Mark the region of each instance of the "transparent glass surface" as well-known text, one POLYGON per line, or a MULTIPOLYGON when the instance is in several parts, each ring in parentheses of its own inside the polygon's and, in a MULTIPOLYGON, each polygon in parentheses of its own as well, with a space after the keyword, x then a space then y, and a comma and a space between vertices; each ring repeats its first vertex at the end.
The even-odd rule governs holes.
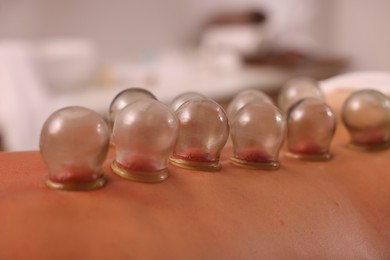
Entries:
POLYGON ((114 124, 115 119, 118 112, 128 105, 136 101, 146 99, 152 99, 157 100, 157 99, 152 93, 145 89, 139 88, 128 88, 118 93, 112 101, 109 108, 109 124, 110 128, 112 128, 114 124))
POLYGON ((114 124, 113 135, 116 146, 116 157, 115 161, 127 172, 152 172, 161 171, 167 168, 167 163, 173 151, 177 139, 179 127, 178 121, 172 110, 167 106, 160 102, 152 99, 146 100, 137 101, 127 106, 120 111, 114 124))
POLYGON ((390 101, 388 97, 379 91, 366 89, 354 92, 347 98, 343 105, 341 114, 343 122, 350 134, 351 139, 350 142, 352 146, 370 149, 377 149, 388 147, 390 144, 390 101))
POLYGON ((336 127, 336 119, 333 110, 322 100, 314 98, 305 98, 293 106, 290 111, 287 120, 288 128, 287 143, 290 154, 305 159, 330 159, 329 147, 334 135, 336 127))
POLYGON ((245 90, 237 94, 229 104, 227 108, 227 116, 231 122, 234 118, 235 114, 243 107, 248 104, 253 103, 261 103, 259 104, 266 103, 273 104, 272 100, 268 95, 263 92, 259 90, 253 89, 248 89, 250 90, 245 90))
POLYGON ((102 174, 102 165, 107 155, 109 144, 109 133, 107 125, 103 118, 95 112, 89 109, 81 107, 67 107, 54 112, 46 121, 43 126, 40 137, 40 151, 48 168, 48 179, 57 183, 66 183, 89 182, 98 179, 102 174))
POLYGON ((191 100, 199 100, 208 99, 205 95, 195 92, 186 92, 177 96, 172 100, 171 104, 171 108, 175 111, 183 104, 188 101, 191 100))
POLYGON ((178 118, 180 123, 180 131, 178 141, 175 148, 174 155, 175 158, 190 162, 213 162, 218 163, 219 161, 221 151, 226 143, 229 135, 229 127, 227 117, 222 107, 212 100, 190 100, 182 105, 176 112, 178 118))
POLYGON ((256 102, 245 106, 238 111, 231 124, 231 137, 233 142, 234 152, 234 158, 239 160, 243 163, 247 162, 249 163, 264 164, 277 163, 276 167, 278 167, 278 159, 279 151, 283 143, 286 133, 286 122, 278 108, 269 103, 257 104, 256 102))
POLYGON ((297 77, 299 78, 294 78, 287 82, 281 89, 278 96, 278 106, 283 113, 287 113, 292 106, 299 101, 304 98, 312 97, 324 100, 324 96, 316 81, 313 79, 305 77, 297 77))

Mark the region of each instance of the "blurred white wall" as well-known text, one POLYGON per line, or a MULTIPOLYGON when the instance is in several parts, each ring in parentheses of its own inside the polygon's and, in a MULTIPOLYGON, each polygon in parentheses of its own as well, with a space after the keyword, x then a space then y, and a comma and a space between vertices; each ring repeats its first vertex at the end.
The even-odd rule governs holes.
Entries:
POLYGON ((320 0, 202 0, 195 1, 191 0, 81 0, 0 0, 0 37, 10 36, 32 38, 37 38, 41 36, 81 36, 90 38, 98 43, 102 48, 103 54, 112 57, 122 57, 133 52, 146 51, 162 47, 177 45, 194 38, 205 21, 215 13, 224 10, 261 8, 269 13, 269 38, 278 46, 303 48, 308 51, 316 51, 322 47, 324 35, 321 24, 324 19, 322 11, 327 2, 320 0))
POLYGON ((86 0, 0 0, 0 37, 35 38, 48 36, 55 37, 69 36, 76 37, 85 37, 97 42, 104 56, 116 58, 125 57, 141 51, 147 51, 179 44, 182 38, 182 34, 185 30, 181 21, 185 19, 182 15, 184 2, 180 0, 86 0))
POLYGON ((390 70, 390 35, 386 27, 390 22, 390 1, 384 0, 221 0, 78 0, 0 0, 0 38, 11 37, 36 38, 43 36, 84 36, 96 41, 101 46, 102 54, 107 57, 122 58, 136 53, 183 44, 196 33, 205 19, 218 9, 261 7, 271 13, 270 26, 272 30, 270 37, 280 46, 302 47, 310 51, 338 54, 350 58, 354 69, 365 69, 390 70))
POLYGON ((331 13, 330 12, 329 23, 330 41, 328 47, 329 51, 343 55, 352 58, 353 64, 352 69, 361 70, 383 70, 390 71, 390 35, 389 31, 390 19, 390 0, 330 0, 329 2, 331 13))

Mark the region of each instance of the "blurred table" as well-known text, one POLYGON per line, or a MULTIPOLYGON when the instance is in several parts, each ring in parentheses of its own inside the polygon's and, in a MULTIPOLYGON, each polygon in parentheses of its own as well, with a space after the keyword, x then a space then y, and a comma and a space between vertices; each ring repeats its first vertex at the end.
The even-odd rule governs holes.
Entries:
POLYGON ((282 85, 292 77, 301 76, 311 77, 318 80, 333 76, 345 70, 346 66, 343 60, 337 60, 330 62, 316 62, 297 64, 291 64, 259 63, 245 63, 237 65, 228 60, 214 60, 209 57, 205 57, 198 53, 190 52, 179 52, 175 51, 162 54, 158 57, 128 62, 124 61, 111 63, 102 72, 99 84, 79 92, 69 93, 67 98, 75 103, 89 107, 101 113, 105 114, 111 101, 121 90, 131 87, 140 87, 149 90, 162 102, 168 103, 176 96, 184 92, 193 91, 202 93, 219 102, 228 102, 236 93, 249 88, 255 88, 275 96, 282 85))
POLYGON ((153 83, 145 84, 137 84, 123 83, 98 86, 80 91, 67 94, 67 98, 73 102, 93 109, 103 114, 107 113, 108 108, 110 103, 117 93, 127 88, 134 87, 141 87, 150 91, 161 101, 168 104, 174 97, 184 92, 195 91, 203 94, 217 101, 229 99, 233 97, 237 92, 250 88, 256 88, 268 92, 274 92, 291 76, 287 73, 271 68, 247 68, 239 71, 228 73, 213 73, 209 71, 196 71, 191 76, 183 77, 179 73, 171 75, 160 75, 151 73, 149 77, 153 83))

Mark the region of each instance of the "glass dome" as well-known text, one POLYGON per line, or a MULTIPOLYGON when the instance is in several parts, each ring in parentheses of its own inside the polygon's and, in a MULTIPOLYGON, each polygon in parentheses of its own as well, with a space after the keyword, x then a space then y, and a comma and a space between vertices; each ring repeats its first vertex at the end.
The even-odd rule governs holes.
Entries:
POLYGON ((278 96, 278 106, 283 113, 287 114, 289 109, 296 103, 304 98, 312 97, 324 100, 324 96, 316 81, 313 79, 305 77, 298 77, 290 80, 282 87, 278 96))
POLYGON ((185 92, 177 96, 172 100, 171 104, 171 108, 175 111, 183 104, 188 101, 191 100, 197 100, 208 99, 205 95, 195 92, 185 92))
POLYGON ((255 169, 278 169, 280 165, 278 160, 279 152, 284 140, 286 132, 286 123, 278 108, 269 103, 257 104, 256 102, 245 106, 238 111, 231 124, 231 136, 233 143, 234 155, 231 159, 231 162, 236 165, 241 167, 255 169))
POLYGON ((81 107, 67 107, 54 112, 46 121, 43 126, 40 137, 40 151, 48 168, 48 177, 46 183, 50 188, 74 190, 85 190, 99 188, 105 184, 106 180, 102 171, 102 166, 107 154, 109 145, 109 131, 107 125, 102 117, 95 112, 89 109, 81 107))
POLYGON ((178 136, 179 124, 177 119, 172 110, 161 102, 152 99, 138 100, 122 109, 118 115, 114 125, 113 136, 116 146, 116 158, 112 165, 113 171, 120 176, 130 180, 144 182, 158 182, 162 181, 168 177, 167 163, 173 151, 178 136))
POLYGON ((183 104, 176 112, 178 118, 180 123, 180 128, 179 137, 173 155, 171 159, 171 163, 177 166, 185 168, 207 171, 215 171, 221 168, 219 161, 221 152, 227 141, 229 134, 229 127, 226 115, 222 107, 212 100, 205 100, 191 100, 183 104))
POLYGON ((350 146, 348 147, 361 150, 378 150, 388 148, 390 145, 390 100, 387 96, 380 92, 375 90, 365 89, 367 90, 360 90, 352 93, 346 100, 343 105, 341 113, 342 120, 350 135, 350 146))
POLYGON ((287 140, 288 150, 288 156, 299 159, 316 160, 329 160, 332 156, 329 151, 329 148, 335 132, 336 126, 336 119, 333 110, 322 100, 315 98, 305 98, 294 105, 289 112, 287 120, 288 128, 287 140))
POLYGON ((259 104, 266 103, 273 104, 272 100, 268 95, 263 92, 259 90, 253 89, 248 89, 250 90, 245 90, 237 94, 229 104, 227 110, 227 116, 231 122, 234 118, 235 114, 243 107, 248 104, 253 103, 261 103, 259 104))
POLYGON ((108 114, 109 122, 110 127, 112 128, 114 124, 115 119, 120 110, 121 110, 128 105, 136 101, 144 99, 152 99, 157 100, 157 99, 152 93, 145 89, 139 88, 129 88, 122 91, 115 96, 110 105, 108 114))

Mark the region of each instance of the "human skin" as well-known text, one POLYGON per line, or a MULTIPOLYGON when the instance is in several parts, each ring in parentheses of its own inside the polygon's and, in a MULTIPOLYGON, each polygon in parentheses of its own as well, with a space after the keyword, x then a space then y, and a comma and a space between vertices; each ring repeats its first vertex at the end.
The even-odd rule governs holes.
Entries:
MULTIPOLYGON (((281 168, 273 171, 242 169, 230 164, 231 147, 225 147, 221 161, 223 170, 216 172, 201 172, 169 166, 170 176, 166 181, 156 184, 137 183, 120 178, 111 171, 109 165, 114 157, 114 151, 110 152, 104 167, 109 182, 103 189, 83 192, 51 190, 43 184, 47 171, 39 152, 13 153, 0 153, 0 259, 390 259, 390 150, 375 152, 359 152, 347 148, 349 137, 340 121, 331 147, 331 153, 335 156, 330 161, 312 162, 292 159, 285 156, 285 148, 280 153, 281 168)), ((342 99, 332 98, 328 100, 337 112, 342 99)))

